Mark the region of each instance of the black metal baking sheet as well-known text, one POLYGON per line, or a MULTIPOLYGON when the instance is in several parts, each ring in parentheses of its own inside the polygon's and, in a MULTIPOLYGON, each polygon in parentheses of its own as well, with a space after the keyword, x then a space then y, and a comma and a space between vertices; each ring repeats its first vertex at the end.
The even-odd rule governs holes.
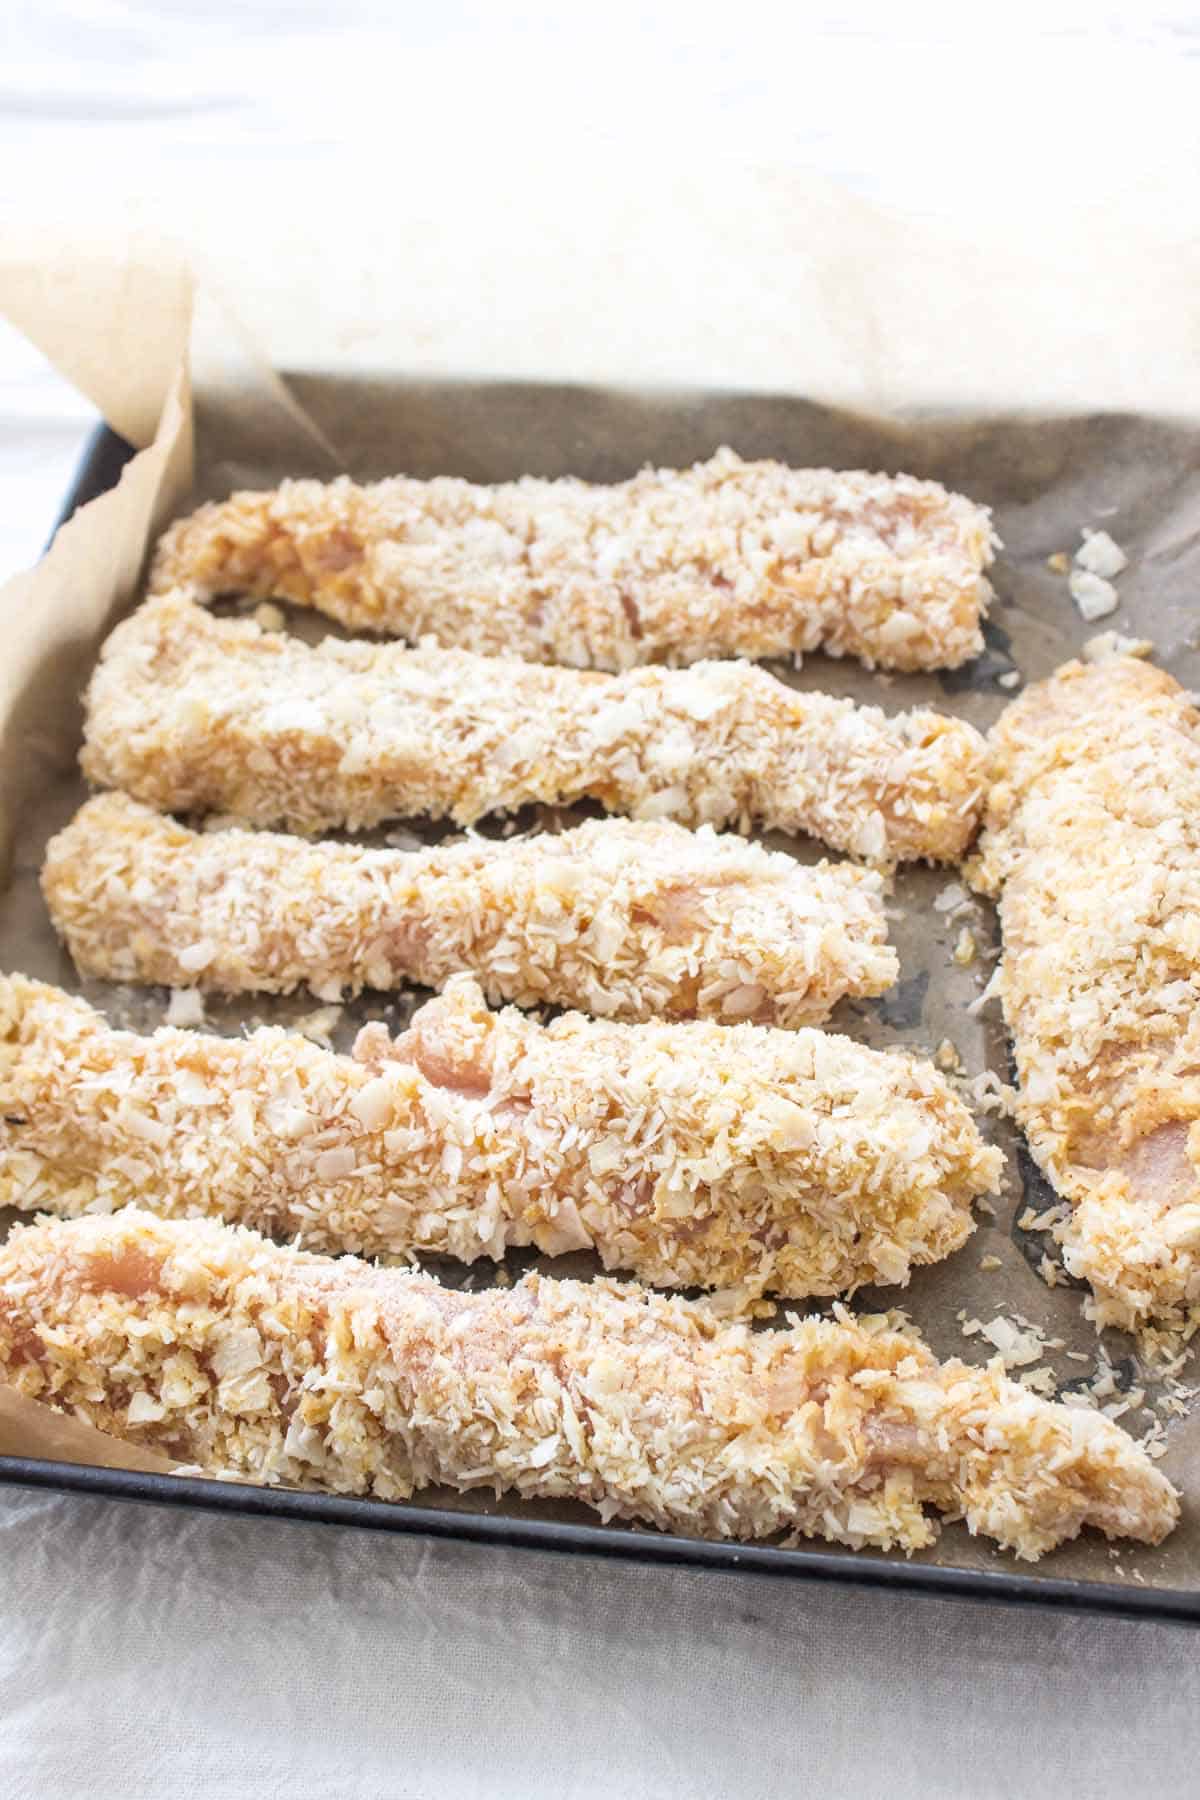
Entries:
MULTIPOLYGON (((447 1494, 435 1504, 394 1503, 16 1457, 0 1457, 0 1483, 80 1494, 302 1522, 338 1525, 643 1562, 731 1570, 916 1593, 1098 1612, 1176 1622, 1200 1623, 1200 1590, 1185 1586, 1135 1585, 1037 1572, 996 1554, 996 1568, 954 1567, 878 1553, 803 1546, 795 1549, 691 1539, 634 1527, 606 1527, 591 1521, 581 1506, 579 1521, 540 1516, 536 1503, 516 1511, 495 1509, 487 1498, 447 1494)), ((114 485, 133 450, 108 428, 100 426, 89 440, 62 512, 63 519, 88 500, 114 485)))

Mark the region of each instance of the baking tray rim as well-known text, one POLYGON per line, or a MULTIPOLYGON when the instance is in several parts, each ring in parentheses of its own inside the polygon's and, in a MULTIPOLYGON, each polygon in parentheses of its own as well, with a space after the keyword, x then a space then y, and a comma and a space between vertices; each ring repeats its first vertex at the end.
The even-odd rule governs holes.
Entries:
MULTIPOLYGON (((810 1550, 683 1537, 635 1528, 571 1523, 371 1500, 316 1492, 0 1455, 0 1485, 203 1510, 225 1514, 371 1529, 425 1537, 658 1565, 709 1568, 945 1598, 967 1599, 1184 1624, 1200 1624, 1200 1589, 1122 1587, 1108 1582, 1038 1576, 1009 1569, 989 1571, 886 1559, 848 1550, 810 1550)), ((102 421, 87 439, 54 530, 82 505, 115 486, 134 448, 102 421)))

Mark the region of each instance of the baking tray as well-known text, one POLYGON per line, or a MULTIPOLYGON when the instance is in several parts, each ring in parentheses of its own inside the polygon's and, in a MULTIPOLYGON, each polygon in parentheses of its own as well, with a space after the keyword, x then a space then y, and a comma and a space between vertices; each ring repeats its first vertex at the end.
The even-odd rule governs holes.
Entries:
MULTIPOLYGON (((602 1527, 585 1509, 524 1503, 516 1514, 488 1496, 439 1494, 437 1505, 402 1504, 18 1457, 0 1457, 0 1483, 309 1523, 338 1525, 650 1563, 741 1571, 863 1587, 1191 1623, 1200 1622, 1200 1589, 1189 1585, 1136 1585, 1016 1566, 995 1551, 995 1567, 963 1566, 839 1549, 734 1544, 687 1538, 633 1527, 602 1527)), ((116 483, 133 450, 109 428, 100 425, 87 444, 59 521, 116 483)), ((902 983, 882 1008, 882 1022, 892 1040, 915 1022, 902 983)), ((1004 626, 992 624, 981 679, 992 681, 1006 667, 1008 644, 1004 626)), ((1052 1197, 1018 1145, 1011 1145, 1026 1201, 1044 1204, 1052 1197)), ((957 1530, 973 1561, 980 1561, 980 1546, 967 1544, 961 1526, 943 1533, 944 1545, 957 1530)), ((942 676, 941 686, 952 706, 956 680, 942 676)), ((947 880, 926 873, 926 887, 947 880)), ((519 404, 528 408, 531 393, 526 388, 519 404)))

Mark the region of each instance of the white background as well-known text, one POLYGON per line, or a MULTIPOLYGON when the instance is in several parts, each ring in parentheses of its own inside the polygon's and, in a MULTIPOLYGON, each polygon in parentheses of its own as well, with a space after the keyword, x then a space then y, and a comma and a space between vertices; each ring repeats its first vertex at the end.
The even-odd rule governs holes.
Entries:
MULTIPOLYGON (((1100 1796, 1196 1791, 1200 1674, 1196 1638, 1165 1628, 472 1550, 0 1492, 0 1797, 405 1796, 1013 1795, 1100 1796)), ((532 142, 558 163, 580 143, 644 144, 646 173, 700 151, 810 165, 870 197, 984 233, 998 216, 1035 209, 1048 246, 1071 209, 1132 191, 1142 209, 1174 220, 1195 216, 1200 135, 1200 19, 1091 5, 979 6, 626 5, 315 4, 11 4, 0 10, 0 209, 37 207, 55 221, 181 222, 222 200, 235 207, 247 171, 269 175, 280 206, 302 211, 307 177, 338 166, 349 185, 373 184, 386 231, 388 190, 419 181, 424 157, 466 157, 479 166, 481 206, 520 205, 488 184, 489 148, 532 142)), ((89 420, 88 410, 20 339, 0 325, 0 577, 38 555, 89 420)), ((361 257, 332 217, 312 221, 334 259, 361 257)))
MULTIPOLYGON (((648 185, 657 166, 716 149, 736 158, 780 158, 817 169, 870 197, 986 234, 994 219, 1035 207, 1051 255, 1057 225, 1078 207, 1133 193, 1141 210, 1173 219, 1194 215, 1200 159, 1200 15, 1063 0, 1018 0, 985 9, 973 0, 816 6, 781 0, 560 3, 333 0, 134 0, 4 0, 0 23, 0 209, 42 210, 50 221, 154 222, 187 235, 193 216, 223 203, 236 208, 245 178, 274 174, 280 209, 302 210, 307 177, 340 163, 348 186, 374 188, 386 232, 388 189, 420 182, 424 157, 459 157, 479 166, 481 207, 521 204, 490 189, 488 149, 534 144, 558 164, 577 146, 644 144, 648 185)), ((87 409, 0 323, 0 579, 38 554, 62 490, 87 409)), ((318 219, 331 259, 352 262, 365 247, 338 241, 336 219, 318 219)))

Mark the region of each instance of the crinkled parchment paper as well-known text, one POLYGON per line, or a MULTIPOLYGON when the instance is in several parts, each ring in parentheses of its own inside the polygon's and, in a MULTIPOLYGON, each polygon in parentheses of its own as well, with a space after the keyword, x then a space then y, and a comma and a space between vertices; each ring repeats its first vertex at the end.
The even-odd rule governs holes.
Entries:
MULTIPOLYGON (((899 470, 936 478, 992 506, 1003 541, 986 654, 971 668, 939 677, 885 677, 816 656, 789 680, 899 709, 932 701, 987 728, 1019 683, 1043 676, 1102 628, 1153 640, 1156 659, 1190 685, 1200 685, 1200 353, 1191 307, 1200 261, 1194 246, 1134 244, 1141 280, 1130 279, 1130 240, 1107 287, 1091 239, 1075 259, 956 244, 785 177, 742 172, 728 207, 653 213, 642 197, 570 256, 534 245, 539 210, 519 224, 507 256, 472 254, 469 226, 395 238, 401 250, 365 253, 371 279, 333 295, 316 278, 312 242, 243 262, 227 253, 194 311, 189 269, 163 244, 137 244, 121 255, 12 249, 0 255, 0 303, 140 448, 121 484, 64 526, 46 559, 0 594, 0 830, 8 857, 0 895, 0 963, 85 993, 123 1023, 148 1030, 161 1020, 166 994, 79 982, 49 927, 36 885, 44 843, 78 805, 79 692, 102 635, 131 603, 152 535, 193 500, 295 474, 453 473, 484 481, 532 473, 618 480, 647 462, 685 464, 728 442, 746 457, 899 470), (1086 627, 1047 557, 1076 548, 1082 526, 1106 529, 1130 554, 1117 615, 1086 627), (254 342, 214 292, 238 292, 254 342), (564 290, 557 312, 544 286, 558 270, 564 290)), ((1185 1522, 1156 1552, 1085 1540, 1044 1559, 1035 1575, 1200 1588, 1200 1419, 1163 1411, 1164 1388, 1138 1369, 1131 1341, 1108 1333, 1101 1347, 1046 1235, 1017 1223, 1054 1202, 1004 1117, 988 1112, 981 1125, 1008 1153, 1007 1190, 962 1253, 898 1289, 858 1295, 858 1309, 903 1306, 940 1354, 985 1360, 994 1345, 972 1322, 1015 1321, 1048 1340, 1044 1355, 1015 1373, 1050 1370, 1064 1391, 1095 1382, 1100 1348, 1114 1370, 1107 1405, 1144 1386, 1148 1403, 1122 1419, 1139 1435, 1159 1418, 1170 1427, 1164 1466, 1185 1491, 1185 1522)), ((900 984, 880 1001, 844 1003, 832 1025, 875 1045, 955 1046, 965 1077, 1010 1078, 1006 1039, 994 1002, 973 1011, 999 951, 993 910, 964 893, 954 871, 904 870, 896 880, 892 933, 903 960, 900 984)), ((0 1389, 0 1451, 120 1466, 164 1466, 0 1389)), ((208 1006, 212 1029, 298 1019, 317 1002, 260 998, 208 1006)), ((1010 1561, 951 1526, 927 1559, 946 1566, 1001 1569, 1010 1561)), ((343 1010, 333 1041, 344 1047, 365 1015, 406 1022, 418 995, 374 996, 343 1010)), ((435 1496, 457 1510, 510 1511, 484 1496, 435 1496)), ((495 1275, 482 1263, 442 1277, 480 1288, 495 1275)), ((586 1275, 595 1265, 576 1256, 541 1266, 586 1275)), ((583 1509, 543 1506, 539 1515, 592 1519, 583 1509)), ((810 860, 815 846, 772 838, 810 860)))

